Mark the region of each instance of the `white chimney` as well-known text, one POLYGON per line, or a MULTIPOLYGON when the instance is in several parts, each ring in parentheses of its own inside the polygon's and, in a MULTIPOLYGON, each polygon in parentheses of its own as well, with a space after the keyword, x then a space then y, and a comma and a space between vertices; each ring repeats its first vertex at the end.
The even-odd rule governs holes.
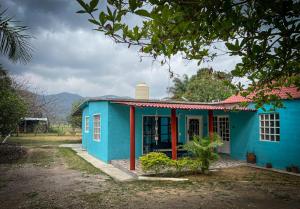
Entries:
POLYGON ((148 100, 149 98, 149 87, 145 84, 147 83, 140 83, 136 85, 135 94, 135 99, 137 99, 148 100))

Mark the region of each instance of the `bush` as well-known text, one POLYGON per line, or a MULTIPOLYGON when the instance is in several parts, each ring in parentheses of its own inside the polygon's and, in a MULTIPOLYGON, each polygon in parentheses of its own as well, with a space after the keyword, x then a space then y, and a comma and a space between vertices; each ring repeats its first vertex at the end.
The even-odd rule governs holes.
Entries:
POLYGON ((187 169, 189 166, 191 160, 189 158, 185 157, 186 158, 181 158, 177 160, 172 160, 172 167, 174 167, 178 173, 182 172, 182 170, 187 169))
POLYGON ((172 165, 172 161, 166 154, 158 152, 151 152, 141 157, 140 158, 141 163, 143 171, 147 172, 150 171, 154 171, 156 175, 157 174, 163 169, 170 167, 172 165))
POLYGON ((215 134, 212 139, 212 141, 210 137, 205 137, 201 139, 200 137, 196 136, 194 136, 193 140, 182 146, 190 153, 191 153, 193 158, 194 158, 193 162, 189 162, 190 169, 195 171, 199 169, 200 168, 203 173, 207 172, 211 163, 212 162, 218 159, 218 155, 216 151, 216 148, 222 145, 220 138, 217 134, 215 134))

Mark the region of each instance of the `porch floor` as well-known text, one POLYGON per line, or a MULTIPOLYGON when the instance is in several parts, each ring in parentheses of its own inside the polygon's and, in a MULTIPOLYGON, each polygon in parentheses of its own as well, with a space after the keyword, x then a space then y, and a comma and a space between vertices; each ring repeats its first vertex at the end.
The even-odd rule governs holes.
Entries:
MULTIPOLYGON (((231 156, 221 154, 219 160, 215 162, 210 166, 210 170, 220 169, 227 168, 235 167, 243 165, 246 165, 246 162, 242 161, 234 160, 229 157, 231 156)), ((142 171, 140 160, 136 159, 136 170, 132 171, 129 170, 129 160, 112 160, 111 163, 114 166, 134 176, 141 176, 146 174, 146 173, 142 171)))

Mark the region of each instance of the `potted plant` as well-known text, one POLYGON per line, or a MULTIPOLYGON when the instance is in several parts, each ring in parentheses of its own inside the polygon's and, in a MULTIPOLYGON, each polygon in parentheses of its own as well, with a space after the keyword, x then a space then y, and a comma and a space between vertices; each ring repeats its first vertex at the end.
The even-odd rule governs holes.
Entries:
POLYGON ((292 165, 291 168, 291 172, 295 173, 299 173, 299 169, 298 166, 292 165))
POLYGON ((272 168, 272 164, 270 163, 266 163, 265 167, 266 165, 266 168, 272 168))
POLYGON ((250 163, 255 164, 256 162, 256 155, 252 152, 247 152, 247 157, 246 155, 247 159, 247 163, 250 163))
POLYGON ((287 166, 286 169, 287 172, 291 172, 292 170, 291 166, 287 166))

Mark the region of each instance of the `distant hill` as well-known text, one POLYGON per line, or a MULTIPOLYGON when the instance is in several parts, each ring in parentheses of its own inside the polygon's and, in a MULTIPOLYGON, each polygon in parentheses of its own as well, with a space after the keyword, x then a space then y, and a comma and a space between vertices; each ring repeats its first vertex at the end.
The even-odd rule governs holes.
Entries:
MULTIPOLYGON (((67 121, 67 117, 71 112, 73 103, 78 101, 88 99, 88 97, 83 97, 77 94, 67 93, 69 92, 65 92, 61 93, 48 95, 39 95, 40 99, 44 100, 47 103, 49 103, 49 109, 51 109, 51 111, 54 117, 53 117, 55 121, 58 121, 63 122, 67 121)), ((110 99, 109 98, 115 99, 117 98, 130 99, 130 97, 121 97, 114 95, 104 95, 96 98, 110 99)))
POLYGON ((67 119, 67 117, 70 113, 72 108, 72 104, 75 102, 82 100, 86 99, 85 98, 77 94, 67 93, 69 92, 65 92, 61 93, 48 95, 40 95, 41 100, 42 99, 48 103, 49 108, 54 116, 55 121, 66 121, 67 119))

